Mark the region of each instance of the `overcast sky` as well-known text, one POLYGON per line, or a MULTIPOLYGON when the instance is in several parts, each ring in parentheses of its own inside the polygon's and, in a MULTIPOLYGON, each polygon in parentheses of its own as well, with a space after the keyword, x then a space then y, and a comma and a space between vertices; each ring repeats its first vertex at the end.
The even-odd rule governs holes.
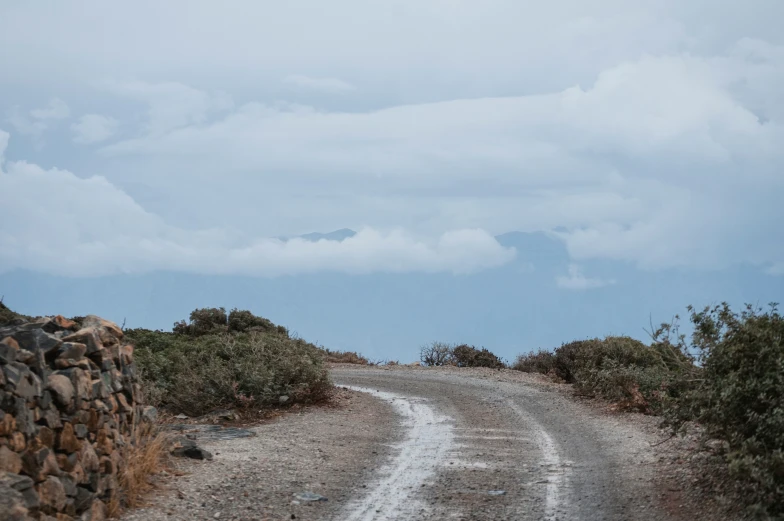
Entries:
POLYGON ((59 275, 83 276, 161 270, 216 274, 272 275, 336 271, 353 273, 410 271, 468 273, 509 263, 517 253, 498 244, 492 236, 513 230, 554 232, 564 241, 575 264, 557 282, 563 288, 589 289, 598 285, 579 265, 590 259, 626 260, 647 271, 679 266, 712 270, 746 262, 761 271, 784 275, 784 54, 784 3, 780 0, 647 0, 550 0, 544 3, 519 0, 261 1, 139 1, 127 3, 56 0, 0 4, 0 267, 0 271, 24 268, 59 275), (280 242, 269 238, 347 227, 362 232, 341 243, 280 242))

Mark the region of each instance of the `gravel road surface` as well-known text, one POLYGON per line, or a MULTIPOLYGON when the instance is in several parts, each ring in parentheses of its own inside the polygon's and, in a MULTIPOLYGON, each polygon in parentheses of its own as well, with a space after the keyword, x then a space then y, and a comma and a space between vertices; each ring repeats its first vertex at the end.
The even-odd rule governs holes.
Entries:
POLYGON ((337 408, 315 408, 252 428, 255 437, 225 440, 203 439, 201 445, 215 454, 213 462, 178 460, 178 466, 186 475, 177 479, 145 508, 125 515, 126 521, 228 519, 237 520, 302 519, 348 521, 429 520, 638 520, 642 521, 707 519, 675 493, 663 490, 661 482, 662 454, 652 446, 662 439, 651 426, 653 421, 638 415, 612 415, 575 400, 540 378, 516 372, 479 369, 337 366, 332 369, 333 380, 341 387, 337 408), (294 495, 308 491, 324 496, 328 501, 306 501, 294 495))

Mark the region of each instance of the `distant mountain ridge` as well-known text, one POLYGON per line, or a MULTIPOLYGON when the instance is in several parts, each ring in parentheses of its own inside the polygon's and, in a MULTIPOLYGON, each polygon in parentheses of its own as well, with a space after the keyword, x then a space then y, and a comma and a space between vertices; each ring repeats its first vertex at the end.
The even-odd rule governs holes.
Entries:
POLYGON ((296 236, 288 237, 277 237, 284 242, 295 238, 303 239, 312 242, 317 242, 321 240, 335 241, 340 242, 348 238, 355 236, 358 233, 348 228, 341 229, 326 233, 314 232, 296 236))

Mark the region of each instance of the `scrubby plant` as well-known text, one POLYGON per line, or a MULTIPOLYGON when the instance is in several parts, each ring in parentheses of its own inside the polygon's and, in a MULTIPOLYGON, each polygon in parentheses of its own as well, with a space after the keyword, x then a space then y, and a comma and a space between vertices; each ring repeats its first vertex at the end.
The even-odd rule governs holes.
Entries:
POLYGON ((494 354, 485 348, 477 349, 476 347, 465 344, 456 346, 452 350, 452 358, 455 364, 459 367, 485 367, 497 369, 505 367, 505 364, 494 354))
POLYGON ((578 352, 585 348, 589 340, 577 340, 562 345, 554 350, 554 357, 553 368, 556 376, 568 383, 574 383, 575 379, 574 373, 576 369, 575 365, 578 352))
POLYGON ((335 351, 328 349, 324 349, 325 361, 331 363, 342 363, 362 365, 369 365, 370 361, 365 357, 356 352, 346 351, 335 351))
POLYGON ((453 346, 446 343, 435 341, 420 347, 420 361, 427 366, 442 366, 452 364, 453 358, 453 346))
POLYGON ((229 312, 227 320, 228 331, 233 332, 247 332, 252 330, 263 331, 269 331, 276 330, 277 326, 267 319, 253 315, 250 311, 234 308, 229 312))
POLYGON ((0 327, 17 324, 18 323, 23 323, 31 320, 31 317, 28 317, 15 312, 9 308, 5 305, 2 298, 0 298, 0 327))
POLYGON ((533 352, 518 356, 511 368, 522 372, 546 374, 554 374, 555 360, 555 356, 552 352, 541 349, 539 351, 533 352))
POLYGON ((190 323, 180 322, 176 324, 173 332, 153 331, 142 329, 126 329, 126 338, 136 346, 135 354, 147 396, 157 405, 191 415, 200 415, 218 407, 262 407, 277 404, 281 396, 288 396, 287 404, 318 401, 327 397, 332 386, 323 363, 325 351, 301 339, 289 337, 288 331, 262 318, 233 310, 235 321, 229 331, 229 317, 223 308, 207 308, 192 312, 190 323))
MULTIPOLYGON (((689 308, 691 321, 694 327, 690 349, 696 352, 701 369, 693 382, 667 410, 667 422, 675 429, 680 429, 691 419, 703 426, 704 438, 724 441, 727 448, 724 457, 731 475, 753 511, 761 517, 784 518, 784 318, 773 303, 767 311, 748 305, 738 314, 726 303, 699 311, 689 308)), ((682 336, 679 342, 681 351, 688 348, 682 336)))

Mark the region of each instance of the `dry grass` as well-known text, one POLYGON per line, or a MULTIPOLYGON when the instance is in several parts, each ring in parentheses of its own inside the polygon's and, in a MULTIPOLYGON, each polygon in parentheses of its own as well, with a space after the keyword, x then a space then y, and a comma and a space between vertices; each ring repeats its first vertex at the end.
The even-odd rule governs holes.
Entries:
POLYGON ((132 441, 120 449, 124 466, 118 470, 119 493, 114 494, 108 503, 108 515, 114 518, 118 517, 123 510, 136 507, 140 505, 145 494, 155 487, 151 478, 166 468, 170 435, 161 431, 156 428, 142 425, 136 428, 132 441))

